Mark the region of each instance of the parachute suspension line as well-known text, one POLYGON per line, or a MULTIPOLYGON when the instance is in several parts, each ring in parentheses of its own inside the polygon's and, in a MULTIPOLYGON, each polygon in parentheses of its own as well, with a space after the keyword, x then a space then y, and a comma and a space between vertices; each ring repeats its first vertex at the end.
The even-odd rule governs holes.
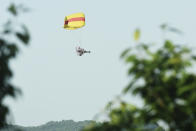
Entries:
POLYGON ((78 42, 79 42, 79 46, 82 46, 82 31, 81 30, 77 33, 79 33, 79 37, 78 42))
POLYGON ((74 43, 76 46, 80 46, 81 48, 82 44, 82 31, 78 30, 76 31, 72 31, 74 32, 73 35, 74 38, 73 39, 74 43))

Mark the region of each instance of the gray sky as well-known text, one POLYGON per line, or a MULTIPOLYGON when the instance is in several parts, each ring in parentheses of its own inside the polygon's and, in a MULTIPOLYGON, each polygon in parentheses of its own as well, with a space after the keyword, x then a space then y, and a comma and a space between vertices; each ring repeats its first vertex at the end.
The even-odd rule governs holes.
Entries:
MULTIPOLYGON (((121 52, 132 44, 134 44, 132 36, 135 29, 139 27, 142 32, 141 41, 150 42, 160 42, 162 35, 159 26, 165 22, 178 28, 184 32, 184 36, 169 35, 172 39, 184 43, 193 44, 196 32, 196 18, 195 14, 196 10, 196 0, 163 0, 96 0, 69 0, 57 0, 53 1, 43 0, 22 0, 31 8, 31 12, 27 13, 18 19, 25 22, 30 31, 32 36, 31 44, 27 47, 21 46, 21 52, 16 60, 11 63, 14 70, 14 76, 13 83, 20 87, 23 92, 23 96, 16 100, 7 99, 7 103, 11 108, 14 115, 15 123, 20 125, 29 126, 39 125, 52 120, 55 121, 72 119, 77 121, 82 120, 87 120, 92 119, 94 115, 102 110, 107 102, 119 93, 128 82, 126 71, 126 67, 123 61, 119 59, 121 52), (86 26, 80 30, 74 31, 67 31, 62 28, 65 16, 77 12, 84 12, 86 16, 86 26), (81 46, 92 51, 93 53, 78 57, 75 52, 75 47, 80 39, 81 46)), ((140 104, 137 98, 131 98, 131 103, 140 104)))

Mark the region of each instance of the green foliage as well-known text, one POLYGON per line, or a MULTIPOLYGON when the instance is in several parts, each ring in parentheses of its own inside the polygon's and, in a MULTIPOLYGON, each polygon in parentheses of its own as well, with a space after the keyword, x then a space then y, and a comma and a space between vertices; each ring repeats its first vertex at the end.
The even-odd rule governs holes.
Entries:
POLYGON ((11 3, 7 9, 13 16, 17 16, 18 15, 22 12, 28 12, 29 10, 29 9, 25 7, 25 6, 21 4, 17 5, 13 3, 11 3))
POLYGON ((15 16, 18 14, 17 10, 17 6, 16 8, 15 4, 11 3, 13 4, 10 4, 9 8, 8 6, 8 12, 9 10, 11 14, 15 16))
POLYGON ((30 35, 27 28, 23 25, 22 27, 23 31, 24 32, 16 32, 16 34, 17 38, 23 42, 24 44, 28 44, 30 39, 30 35))
POLYGON ((121 102, 119 107, 117 108, 113 108, 109 113, 109 117, 110 121, 108 121, 101 123, 94 123, 87 126, 84 130, 85 131, 134 131, 132 130, 139 131, 153 131, 151 130, 159 131, 157 130, 162 131, 162 128, 158 127, 157 124, 153 123, 149 124, 150 125, 145 125, 143 121, 137 116, 141 115, 139 113, 140 109, 130 104, 123 102, 121 102))
POLYGON ((125 102, 121 101, 119 106, 112 106, 113 103, 110 103, 110 107, 108 111, 108 116, 109 120, 99 124, 90 125, 83 131, 144 131, 149 130, 160 131, 166 128, 167 130, 176 131, 195 131, 196 129, 196 76, 193 69, 193 64, 195 60, 195 56, 189 48, 174 44, 171 40, 165 40, 162 46, 155 50, 155 46, 151 47, 150 44, 143 44, 141 43, 132 48, 127 49, 123 52, 121 56, 129 66, 128 71, 128 76, 130 77, 130 81, 126 88, 123 90, 123 94, 125 95, 130 93, 134 95, 140 96, 144 103, 142 108, 135 107, 125 102))
POLYGON ((16 57, 19 51, 18 44, 20 43, 16 41, 19 40, 24 44, 28 44, 30 39, 30 35, 26 27, 22 24, 16 23, 15 20, 19 13, 18 9, 19 10, 21 6, 16 6, 16 5, 12 3, 7 8, 8 12, 12 14, 7 20, 7 22, 1 26, 0 39, 0 75, 1 73, 0 80, 0 128, 2 128, 7 122, 6 116, 8 115, 9 111, 9 109, 3 102, 6 96, 16 97, 19 94, 21 94, 21 91, 14 85, 10 82, 10 81, 13 76, 13 74, 9 64, 11 60, 12 59, 16 57), (24 30, 22 32, 15 29, 18 28, 18 27, 22 29, 24 30))

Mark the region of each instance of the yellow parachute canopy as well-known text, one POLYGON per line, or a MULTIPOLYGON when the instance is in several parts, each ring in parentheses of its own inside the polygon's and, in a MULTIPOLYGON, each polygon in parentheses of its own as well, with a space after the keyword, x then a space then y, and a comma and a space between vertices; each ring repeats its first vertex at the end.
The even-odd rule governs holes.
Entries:
POLYGON ((70 15, 65 17, 64 26, 65 29, 72 30, 83 27, 85 24, 85 17, 84 13, 74 13, 76 14, 72 14, 70 15))

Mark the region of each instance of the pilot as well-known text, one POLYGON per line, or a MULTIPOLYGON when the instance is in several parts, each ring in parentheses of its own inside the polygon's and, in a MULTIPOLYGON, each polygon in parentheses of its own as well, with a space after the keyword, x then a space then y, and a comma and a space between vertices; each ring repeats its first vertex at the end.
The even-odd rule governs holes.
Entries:
POLYGON ((87 51, 82 48, 78 47, 76 47, 76 51, 79 56, 81 56, 86 53, 90 53, 90 51, 87 51))

